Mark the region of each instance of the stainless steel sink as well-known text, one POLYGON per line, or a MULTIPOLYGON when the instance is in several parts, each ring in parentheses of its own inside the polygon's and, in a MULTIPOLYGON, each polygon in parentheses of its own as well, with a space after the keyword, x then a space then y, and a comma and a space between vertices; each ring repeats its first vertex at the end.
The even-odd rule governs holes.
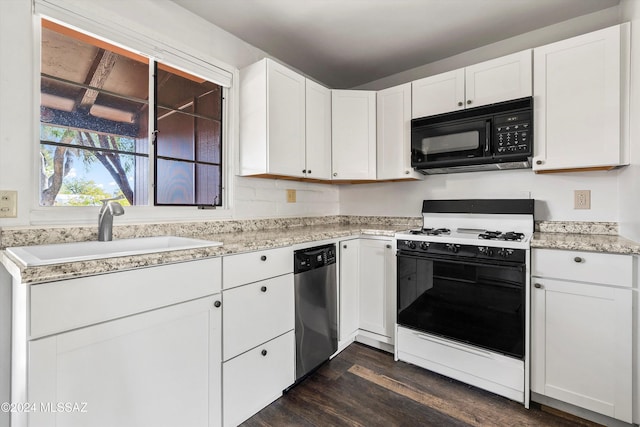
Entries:
POLYGON ((208 247, 221 246, 223 242, 171 236, 136 238, 107 241, 93 241, 16 247, 6 248, 7 252, 27 266, 37 266, 107 258, 134 255, 140 255, 152 253, 208 247))

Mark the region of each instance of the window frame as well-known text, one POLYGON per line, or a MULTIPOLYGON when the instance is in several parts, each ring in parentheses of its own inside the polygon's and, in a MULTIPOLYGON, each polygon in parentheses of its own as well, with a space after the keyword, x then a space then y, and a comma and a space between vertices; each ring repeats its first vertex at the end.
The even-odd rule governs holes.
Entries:
MULTIPOLYGON (((191 51, 181 46, 178 39, 174 45, 169 45, 147 35, 154 30, 150 27, 144 27, 141 32, 132 32, 131 28, 102 15, 100 10, 92 9, 70 12, 71 8, 63 8, 65 0, 54 0, 63 5, 55 5, 49 0, 35 0, 33 13, 34 31, 34 70, 33 115, 35 135, 39 135, 40 76, 41 26, 40 20, 44 18, 92 36, 146 57, 151 61, 156 61, 213 82, 222 86, 221 159, 222 163, 221 180, 221 205, 212 210, 210 206, 155 206, 153 183, 155 172, 153 157, 154 148, 149 138, 149 155, 148 204, 127 207, 127 214, 119 219, 121 223, 147 222, 151 217, 155 221, 182 221, 233 218, 233 197, 234 171, 237 167, 236 153, 237 149, 237 138, 238 92, 239 70, 201 52, 191 51), (217 82, 216 73, 222 71, 229 76, 229 87, 217 82), (211 73, 201 72, 211 69, 211 73)), ((33 156, 32 209, 30 215, 30 224, 64 224, 93 223, 98 207, 47 207, 39 205, 39 148, 39 144, 32 144, 33 156)), ((149 66, 150 84, 149 103, 156 103, 153 94, 153 68, 149 66)), ((149 120, 149 134, 154 131, 153 121, 149 120)))

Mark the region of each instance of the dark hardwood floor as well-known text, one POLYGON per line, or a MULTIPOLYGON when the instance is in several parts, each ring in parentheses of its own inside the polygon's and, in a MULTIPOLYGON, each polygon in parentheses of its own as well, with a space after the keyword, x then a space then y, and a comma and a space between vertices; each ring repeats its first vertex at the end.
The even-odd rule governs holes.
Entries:
POLYGON ((542 410, 535 404, 528 410, 518 403, 403 362, 393 362, 393 355, 360 344, 354 343, 341 353, 279 399, 242 424, 246 427, 263 426, 386 426, 595 426, 596 424, 570 417, 566 418, 542 410))

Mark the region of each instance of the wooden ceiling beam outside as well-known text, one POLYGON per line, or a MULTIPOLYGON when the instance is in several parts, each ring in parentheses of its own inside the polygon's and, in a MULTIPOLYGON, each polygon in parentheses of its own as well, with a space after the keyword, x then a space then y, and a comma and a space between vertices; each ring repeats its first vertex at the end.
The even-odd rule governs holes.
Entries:
MULTIPOLYGON (((99 89, 103 88, 109 75, 113 69, 118 59, 118 55, 110 51, 100 49, 89 71, 84 83, 89 86, 99 89)), ((84 93, 76 106, 82 110, 87 111, 94 105, 99 93, 97 90, 91 89, 85 89, 84 93)))

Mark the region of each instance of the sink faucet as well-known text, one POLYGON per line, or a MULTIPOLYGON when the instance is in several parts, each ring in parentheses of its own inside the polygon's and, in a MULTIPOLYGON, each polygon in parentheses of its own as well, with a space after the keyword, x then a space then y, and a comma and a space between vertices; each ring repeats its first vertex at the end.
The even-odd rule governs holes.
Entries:
POLYGON ((114 198, 101 200, 102 206, 99 213, 98 226, 98 241, 112 241, 112 234, 113 216, 119 216, 124 214, 124 210, 121 204, 115 202, 123 197, 116 197, 114 198))

